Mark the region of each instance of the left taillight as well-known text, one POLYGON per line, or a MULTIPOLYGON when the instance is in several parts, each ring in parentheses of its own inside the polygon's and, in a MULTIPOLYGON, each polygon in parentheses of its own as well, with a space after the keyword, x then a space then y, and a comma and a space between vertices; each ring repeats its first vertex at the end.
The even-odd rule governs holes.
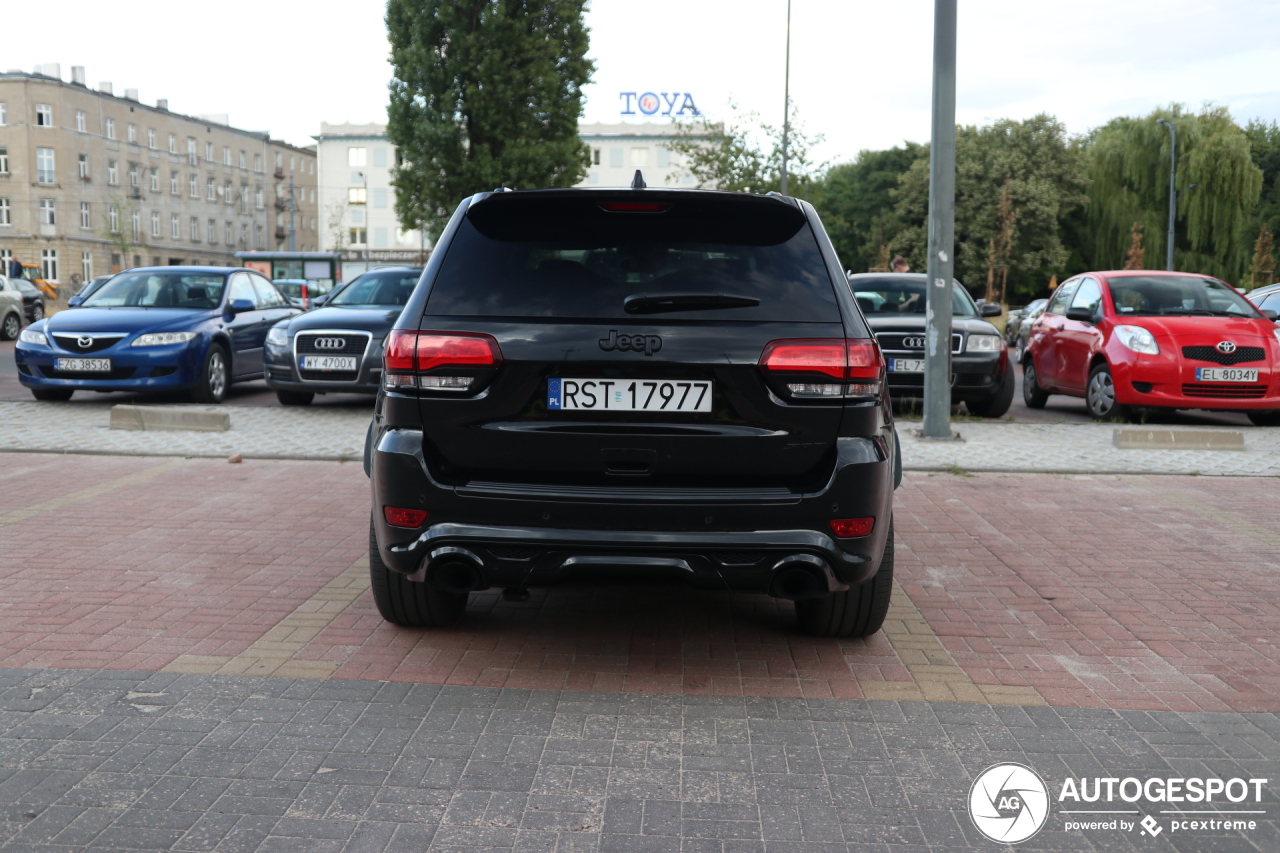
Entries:
POLYGON ((794 397, 814 399, 847 398, 867 399, 879 397, 885 369, 885 364, 879 346, 873 338, 861 339, 790 339, 773 341, 766 345, 759 362, 761 370, 782 380, 789 394, 794 397))
POLYGON ((415 387, 430 391, 464 392, 471 391, 480 377, 476 372, 495 369, 502 363, 502 354, 496 339, 486 334, 405 330, 393 330, 388 337, 384 352, 384 368, 385 384, 389 388, 415 387))

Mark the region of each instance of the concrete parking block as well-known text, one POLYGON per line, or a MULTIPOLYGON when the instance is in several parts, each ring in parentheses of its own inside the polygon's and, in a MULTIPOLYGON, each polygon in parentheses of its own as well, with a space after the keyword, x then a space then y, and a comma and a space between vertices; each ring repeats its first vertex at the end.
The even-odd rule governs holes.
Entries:
POLYGON ((120 404, 111 407, 109 425, 111 429, 149 431, 162 430, 179 430, 213 432, 228 431, 231 427, 231 416, 228 410, 191 406, 144 406, 120 404))
POLYGON ((1113 434, 1113 445, 1120 449, 1172 449, 1185 448, 1215 450, 1245 450, 1244 432, 1240 430, 1216 429, 1165 429, 1130 427, 1114 429, 1113 434))

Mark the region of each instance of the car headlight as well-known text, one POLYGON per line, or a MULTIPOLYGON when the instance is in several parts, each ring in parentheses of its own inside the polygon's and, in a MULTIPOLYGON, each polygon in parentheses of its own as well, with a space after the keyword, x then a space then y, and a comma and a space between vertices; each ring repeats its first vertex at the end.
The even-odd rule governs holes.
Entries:
POLYGON ((149 333, 140 336, 133 341, 131 346, 136 347, 161 346, 180 344, 188 342, 197 336, 195 332, 166 332, 164 333, 149 333))
POLYGON ((287 345, 288 339, 288 332, 287 327, 281 326, 274 326, 269 330, 266 340, 269 345, 283 346, 287 345))
POLYGON ((23 343, 34 344, 44 346, 49 346, 48 339, 43 331, 39 331, 28 329, 21 331, 19 341, 23 343))
POLYGON ((1159 347, 1152 334, 1144 328, 1130 325, 1120 325, 1115 327, 1113 335, 1124 346, 1135 352, 1149 354, 1160 354, 1159 347))
POLYGON ((997 352, 1001 350, 1004 345, 1003 339, 999 335, 983 334, 970 334, 967 339, 964 352, 968 353, 973 352, 997 352))

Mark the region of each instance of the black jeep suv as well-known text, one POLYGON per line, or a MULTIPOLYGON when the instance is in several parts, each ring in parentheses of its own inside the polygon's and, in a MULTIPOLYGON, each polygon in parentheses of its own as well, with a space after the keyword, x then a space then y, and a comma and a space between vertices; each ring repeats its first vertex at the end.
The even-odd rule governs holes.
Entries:
POLYGON ((376 604, 385 619, 404 626, 443 626, 463 614, 469 592, 500 585, 518 598, 526 587, 585 581, 678 578, 700 587, 761 592, 794 601, 801 628, 822 636, 862 636, 879 630, 889 604, 893 564, 892 496, 901 465, 880 354, 812 206, 784 196, 655 189, 573 190, 480 193, 460 204, 386 343, 383 381, 365 451, 373 498, 369 561, 376 604))

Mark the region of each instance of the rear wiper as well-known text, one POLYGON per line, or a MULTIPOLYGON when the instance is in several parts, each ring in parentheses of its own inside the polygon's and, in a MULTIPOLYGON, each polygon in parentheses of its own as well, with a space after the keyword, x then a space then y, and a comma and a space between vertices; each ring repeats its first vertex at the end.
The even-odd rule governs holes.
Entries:
POLYGON ((740 307, 754 307, 760 304, 760 298, 720 293, 663 293, 659 294, 639 293, 627 297, 624 301, 624 310, 631 314, 648 314, 689 310, 709 310, 740 307))

